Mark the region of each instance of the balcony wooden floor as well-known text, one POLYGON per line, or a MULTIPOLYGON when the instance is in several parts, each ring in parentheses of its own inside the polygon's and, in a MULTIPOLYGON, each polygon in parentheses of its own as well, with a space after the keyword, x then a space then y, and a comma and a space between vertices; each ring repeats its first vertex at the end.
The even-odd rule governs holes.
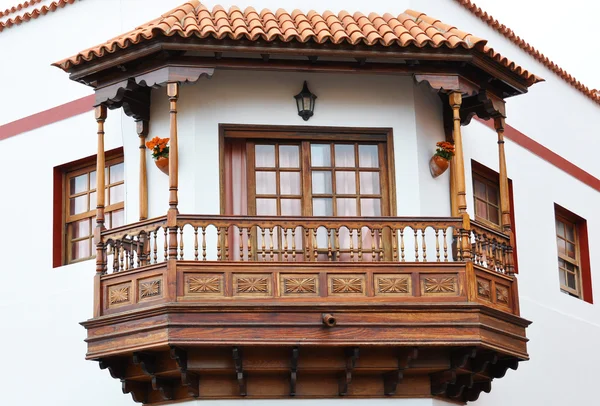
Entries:
POLYGON ((482 391, 489 392, 491 380, 503 376, 507 369, 516 369, 519 361, 528 359, 525 332, 528 322, 519 317, 517 283, 509 271, 506 236, 475 226, 466 234, 459 219, 340 219, 236 218, 179 215, 177 227, 168 228, 164 217, 104 232, 106 273, 96 275, 96 317, 83 323, 88 331, 88 359, 97 360, 123 383, 123 390, 145 404, 192 398, 371 397, 408 397, 441 396, 461 402, 475 400, 482 391), (472 249, 472 255, 466 255, 463 248, 472 249))

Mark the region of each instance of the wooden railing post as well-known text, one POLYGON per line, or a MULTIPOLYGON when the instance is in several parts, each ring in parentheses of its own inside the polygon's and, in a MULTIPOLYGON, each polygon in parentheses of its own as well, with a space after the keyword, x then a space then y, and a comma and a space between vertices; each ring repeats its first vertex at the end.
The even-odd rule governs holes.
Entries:
POLYGON ((467 261, 471 259, 470 228, 470 219, 467 212, 465 170, 461 129, 460 109, 462 102, 462 96, 460 92, 455 91, 450 93, 449 98, 449 103, 452 109, 453 119, 453 138, 455 146, 455 154, 453 162, 454 166, 452 173, 454 176, 454 185, 456 192, 458 215, 463 218, 462 241, 462 258, 467 261))
POLYGON ((504 233, 510 236, 510 244, 507 248, 506 263, 505 265, 507 273, 511 275, 514 273, 513 256, 513 252, 514 236, 511 223, 510 202, 509 186, 508 181, 506 164, 504 135, 505 119, 501 116, 494 117, 494 126, 497 132, 498 139, 499 165, 499 181, 500 195, 501 221, 504 233))
MULTIPOLYGON (((178 139, 177 116, 177 103, 179 95, 179 82, 169 82, 167 85, 167 94, 169 98, 170 110, 170 130, 169 153, 169 207, 167 215, 168 239, 167 245, 168 251, 167 278, 166 297, 172 301, 176 301, 177 260, 178 256, 178 227, 177 223, 178 209, 178 139)), ((179 237, 183 239, 183 234, 179 237)))
POLYGON ((96 225, 94 233, 94 237, 96 242, 96 274, 94 280, 94 317, 101 316, 102 303, 101 302, 102 295, 101 288, 101 276, 105 271, 105 259, 104 244, 101 233, 105 228, 105 215, 104 211, 105 205, 105 164, 104 141, 104 125, 107 115, 107 110, 105 105, 100 105, 95 107, 95 118, 97 122, 97 151, 96 174, 96 194, 97 198, 96 217, 96 225))
POLYGON ((139 147, 140 151, 139 172, 139 221, 146 220, 148 217, 148 187, 147 174, 146 151, 145 141, 148 134, 149 128, 148 121, 144 120, 138 120, 136 123, 136 130, 139 137, 140 143, 139 147))

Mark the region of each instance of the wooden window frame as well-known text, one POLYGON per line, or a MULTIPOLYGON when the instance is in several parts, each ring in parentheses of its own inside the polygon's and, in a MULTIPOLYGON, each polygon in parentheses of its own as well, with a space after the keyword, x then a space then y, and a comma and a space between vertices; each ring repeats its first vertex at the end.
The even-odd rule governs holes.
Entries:
MULTIPOLYGON (((381 171, 380 183, 382 199, 382 216, 396 216, 396 202, 395 171, 394 160, 393 135, 392 129, 388 128, 323 127, 303 126, 239 125, 235 124, 219 124, 220 177, 220 208, 221 214, 225 214, 225 204, 226 198, 224 184, 225 144, 227 138, 241 138, 255 141, 266 140, 270 142, 283 141, 315 141, 348 143, 353 142, 364 142, 385 143, 384 147, 380 149, 379 159, 385 166, 381 171)), ((301 167, 305 167, 305 151, 301 150, 301 167)), ((247 157, 249 162, 251 157, 247 157)))
POLYGON ((502 231, 503 224, 502 221, 502 213, 500 197, 500 189, 499 174, 488 168, 487 168, 480 164, 476 163, 472 167, 472 175, 474 214, 476 220, 492 228, 502 231), (476 180, 489 186, 494 187, 497 191, 497 206, 485 199, 485 203, 488 207, 488 211, 490 205, 497 207, 498 217, 498 224, 495 223, 485 218, 478 216, 476 212, 477 200, 482 200, 475 195, 475 182, 476 180))
MULTIPOLYGON (((95 258, 95 251, 92 246, 91 256, 70 261, 70 254, 68 226, 70 222, 78 221, 87 218, 93 218, 96 214, 96 209, 90 207, 89 211, 75 215, 69 215, 68 210, 69 192, 68 183, 70 178, 96 170, 96 155, 92 155, 87 157, 55 167, 53 173, 53 264, 53 268, 80 262, 95 258)), ((106 167, 124 162, 123 148, 116 148, 105 153, 106 161, 106 167)), ((119 210, 124 209, 124 201, 111 205, 107 203, 105 209, 106 214, 119 210)), ((87 192, 88 194, 95 190, 96 186, 89 185, 87 192)), ((115 185, 123 183, 125 180, 115 183, 115 185)), ((93 233, 94 224, 92 224, 92 230, 89 230, 93 233)))
MULTIPOLYGON (((576 261, 566 256, 562 256, 557 252, 557 257, 574 265, 578 268, 577 279, 578 288, 576 293, 570 291, 571 289, 560 284, 560 288, 571 295, 591 304, 593 304, 593 296, 591 274, 591 266, 589 256, 589 244, 587 226, 587 221, 583 218, 579 216, 559 205, 555 203, 554 207, 555 215, 555 220, 558 219, 563 222, 574 224, 575 234, 576 261)), ((556 229, 555 231, 555 239, 556 237, 556 229)))

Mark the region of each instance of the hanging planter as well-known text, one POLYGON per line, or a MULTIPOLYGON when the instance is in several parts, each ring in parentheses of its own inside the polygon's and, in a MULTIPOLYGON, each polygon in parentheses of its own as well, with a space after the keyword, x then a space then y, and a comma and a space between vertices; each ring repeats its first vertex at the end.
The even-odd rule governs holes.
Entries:
POLYGON ((155 137, 146 143, 146 147, 150 149, 156 165, 159 170, 168 175, 169 173, 169 145, 168 147, 169 138, 163 138, 155 137))
POLYGON ((450 160, 454 156, 455 148, 453 144, 449 142, 439 142, 436 144, 437 148, 436 153, 431 157, 429 164, 432 177, 436 178, 445 172, 449 166, 450 160))

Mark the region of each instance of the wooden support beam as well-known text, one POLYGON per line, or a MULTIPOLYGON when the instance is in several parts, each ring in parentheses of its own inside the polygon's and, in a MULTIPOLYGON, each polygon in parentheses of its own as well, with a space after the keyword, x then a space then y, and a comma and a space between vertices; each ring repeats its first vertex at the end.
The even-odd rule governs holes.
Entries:
POLYGON ((398 384, 403 380, 404 374, 405 369, 409 368, 411 361, 418 357, 418 347, 413 348, 400 350, 398 356, 398 370, 389 372, 383 375, 384 383, 384 394, 387 396, 391 396, 396 394, 398 384))
POLYGON ((297 376, 298 363, 299 353, 299 348, 295 346, 292 350, 291 362, 290 371, 290 396, 296 396, 297 376))
POLYGON ((136 130, 139 137, 140 143, 139 147, 140 151, 139 172, 139 221, 146 220, 148 217, 148 190, 147 173, 146 150, 145 142, 149 131, 149 122, 145 120, 136 120, 136 130))
POLYGON ((354 347, 345 350, 346 364, 345 370, 343 374, 339 380, 339 396, 346 396, 348 393, 349 387, 352 381, 352 373, 355 367, 356 367, 356 363, 359 357, 359 347, 354 347))
POLYGON ((234 347, 233 350, 233 359, 235 368, 236 378, 238 383, 239 389, 239 396, 247 396, 247 390, 246 377, 244 373, 241 349, 234 347))
POLYGON ((187 352, 180 348, 175 347, 171 347, 170 354, 171 358, 176 361, 181 374, 181 378, 182 386, 187 387, 189 395, 195 398, 199 397, 199 376, 195 373, 188 371, 188 359, 187 352))
POLYGON ((453 138, 455 146, 455 155, 452 163, 455 167, 455 175, 458 211, 459 215, 466 213, 467 208, 466 197, 466 187, 463 148, 461 130, 460 109, 462 101, 462 96, 460 92, 455 91, 449 94, 449 103, 452 109, 453 117, 453 138))

